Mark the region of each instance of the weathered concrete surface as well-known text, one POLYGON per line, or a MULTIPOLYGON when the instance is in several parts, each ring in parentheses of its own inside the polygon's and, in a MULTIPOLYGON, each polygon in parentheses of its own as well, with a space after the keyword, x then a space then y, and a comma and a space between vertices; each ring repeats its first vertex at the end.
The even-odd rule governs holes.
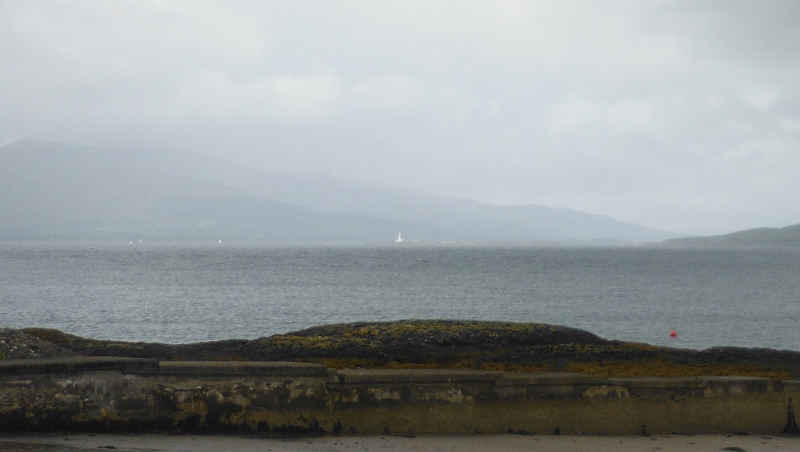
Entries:
POLYGON ((0 360, 0 376, 4 375, 25 374, 35 375, 53 373, 69 373, 106 370, 130 374, 159 374, 160 370, 159 361, 155 359, 129 358, 119 357, 72 357, 67 358, 23 359, 0 360))
POLYGON ((213 361, 209 362, 197 361, 168 361, 160 363, 160 375, 185 375, 226 376, 231 375, 242 376, 246 375, 269 376, 290 376, 297 377, 310 376, 327 377, 328 369, 324 366, 316 364, 289 362, 247 362, 213 361))
POLYGON ((800 382, 748 377, 616 378, 571 374, 508 373, 468 370, 336 370, 304 363, 161 362, 155 372, 148 361, 129 361, 114 358, 60 363, 28 361, 27 367, 7 362, 0 370, 0 431, 107 431, 233 432, 296 435, 392 433, 411 434, 465 434, 532 433, 641 434, 643 425, 648 433, 780 433, 786 424, 788 398, 800 399, 800 382))

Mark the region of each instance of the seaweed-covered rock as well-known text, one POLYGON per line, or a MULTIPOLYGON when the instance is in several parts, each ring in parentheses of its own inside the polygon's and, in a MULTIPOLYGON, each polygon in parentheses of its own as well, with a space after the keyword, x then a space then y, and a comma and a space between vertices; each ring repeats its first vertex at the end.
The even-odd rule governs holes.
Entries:
MULTIPOLYGON (((53 353, 70 353, 83 356, 108 356, 154 358, 165 360, 227 360, 315 362, 338 368, 423 368, 448 367, 514 371, 557 371, 620 376, 665 376, 732 375, 790 378, 800 376, 800 352, 779 350, 718 347, 700 351, 653 346, 646 344, 606 340, 583 330, 547 324, 442 320, 405 320, 390 322, 364 322, 318 326, 290 333, 250 340, 229 340, 190 344, 136 343, 87 339, 54 330, 34 328, 15 332, 39 343, 49 343, 53 353)), ((48 356, 42 346, 38 356, 48 356)))
POLYGON ((66 333, 55 329, 39 328, 27 328, 20 331, 26 334, 54 344, 78 356, 104 356, 146 358, 158 358, 164 360, 227 360, 236 359, 235 351, 250 341, 244 340, 228 340, 189 344, 169 344, 145 342, 132 342, 90 339, 66 333))
POLYGON ((0 331, 0 359, 23 359, 53 357, 67 357, 77 355, 73 351, 62 347, 52 342, 43 339, 39 337, 27 334, 22 331, 13 329, 2 328, 0 331))

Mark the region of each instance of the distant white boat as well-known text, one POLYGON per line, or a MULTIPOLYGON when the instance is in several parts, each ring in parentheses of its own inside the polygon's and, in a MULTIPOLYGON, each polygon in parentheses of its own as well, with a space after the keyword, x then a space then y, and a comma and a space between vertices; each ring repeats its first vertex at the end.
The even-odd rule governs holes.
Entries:
POLYGON ((401 233, 398 233, 398 238, 394 241, 397 243, 402 243, 403 241, 401 233))

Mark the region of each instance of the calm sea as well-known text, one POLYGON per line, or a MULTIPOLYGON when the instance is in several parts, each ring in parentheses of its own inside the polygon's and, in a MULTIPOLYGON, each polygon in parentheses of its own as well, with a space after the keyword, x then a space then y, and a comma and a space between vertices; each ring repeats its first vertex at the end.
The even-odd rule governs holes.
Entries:
POLYGON ((732 345, 800 350, 800 249, 706 249, 633 247, 591 248, 412 246, 338 247, 120 246, 37 246, 0 244, 0 327, 46 326, 93 338, 181 343, 232 338, 254 338, 326 323, 423 318, 499 320, 549 323, 582 328, 608 338, 692 348, 732 345), (677 339, 668 338, 671 328, 679 332, 677 339))

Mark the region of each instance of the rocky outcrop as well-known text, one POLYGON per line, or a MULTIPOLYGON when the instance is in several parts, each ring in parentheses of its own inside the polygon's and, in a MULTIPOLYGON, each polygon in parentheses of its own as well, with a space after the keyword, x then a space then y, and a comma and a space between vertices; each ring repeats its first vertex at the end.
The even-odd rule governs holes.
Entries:
MULTIPOLYGON (((290 333, 251 340, 229 340, 190 344, 137 343, 88 339, 49 329, 0 330, 0 340, 16 339, 37 348, 35 356, 106 356, 193 361, 299 361, 323 364, 333 368, 458 368, 505 371, 564 372, 611 376, 674 376, 731 375, 765 377, 786 379, 800 376, 800 352, 782 350, 718 347, 700 351, 653 346, 646 344, 606 340, 583 330, 547 324, 440 320, 405 320, 393 322, 371 322, 325 325, 290 333)), ((26 353, 0 350, 10 358, 34 357, 31 346, 26 353)))
POLYGON ((24 331, 4 328, 0 328, 0 359, 21 359, 61 357, 76 356, 77 353, 69 349, 35 335, 28 334, 24 331))

